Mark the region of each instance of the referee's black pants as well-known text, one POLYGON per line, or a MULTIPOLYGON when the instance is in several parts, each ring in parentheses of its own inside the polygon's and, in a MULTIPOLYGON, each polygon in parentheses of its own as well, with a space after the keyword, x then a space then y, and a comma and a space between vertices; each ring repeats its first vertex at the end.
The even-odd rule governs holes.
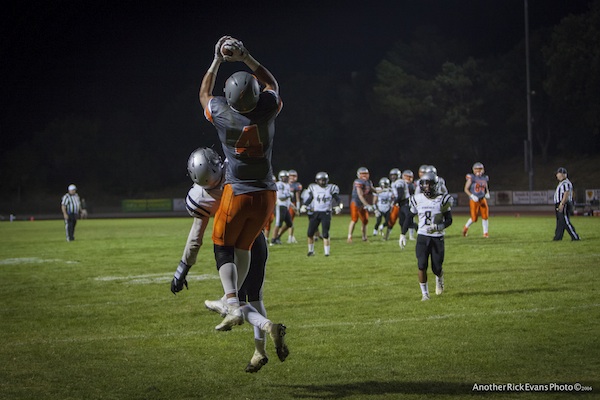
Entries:
POLYGON ((65 224, 66 236, 67 241, 71 241, 75 240, 74 236, 75 228, 77 221, 77 214, 71 213, 68 214, 68 219, 65 220, 65 224))
POLYGON ((575 229, 570 220, 571 203, 567 202, 563 208, 562 212, 558 211, 558 207, 559 203, 555 204, 556 216, 556 228, 554 238, 553 240, 557 241, 562 240, 565 229, 571 237, 572 240, 578 240, 580 239, 575 229))

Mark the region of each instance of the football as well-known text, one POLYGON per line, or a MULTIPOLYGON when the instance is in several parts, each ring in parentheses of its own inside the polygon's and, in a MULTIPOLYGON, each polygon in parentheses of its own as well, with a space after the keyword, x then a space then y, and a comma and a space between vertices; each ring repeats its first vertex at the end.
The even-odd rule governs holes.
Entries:
POLYGON ((233 54, 233 48, 232 44, 226 41, 221 47, 221 54, 224 56, 232 56, 233 54))

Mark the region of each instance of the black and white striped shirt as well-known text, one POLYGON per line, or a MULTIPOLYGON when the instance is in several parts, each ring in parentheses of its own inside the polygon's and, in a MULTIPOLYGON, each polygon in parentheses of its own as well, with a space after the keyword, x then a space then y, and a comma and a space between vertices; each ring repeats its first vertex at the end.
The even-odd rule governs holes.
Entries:
POLYGON ((62 198, 61 205, 64 205, 68 214, 79 214, 81 210, 81 201, 79 195, 76 193, 72 195, 67 192, 62 198))
POLYGON ((568 178, 565 178, 565 179, 560 182, 559 182, 554 195, 554 202, 557 204, 561 202, 565 193, 565 192, 569 191, 567 201, 572 201, 572 196, 573 188, 572 184, 568 178))

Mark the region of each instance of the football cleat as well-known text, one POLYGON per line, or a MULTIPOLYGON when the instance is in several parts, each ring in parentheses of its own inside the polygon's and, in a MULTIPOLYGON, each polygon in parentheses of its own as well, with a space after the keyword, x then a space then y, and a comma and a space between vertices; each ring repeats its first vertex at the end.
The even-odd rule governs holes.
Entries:
POLYGON ((220 317, 224 317, 226 316, 228 311, 227 306, 221 299, 213 301, 209 300, 205 300, 204 304, 207 309, 214 312, 218 313, 222 316, 220 317))
POLYGON ((264 330, 269 334, 274 343, 278 357, 282 363, 285 360, 289 354, 289 350, 286 344, 285 345, 286 326, 282 324, 275 324, 268 322, 264 330))
POLYGON ((428 293, 424 294, 422 296, 422 301, 426 301, 430 300, 430 297, 428 293))
POLYGON ((485 238, 489 238, 489 234, 488 233, 484 233, 483 236, 485 238))
POLYGON ((268 363, 268 358, 266 355, 262 354, 256 350, 255 350, 254 354, 252 358, 248 364, 245 369, 245 372, 254 373, 258 372, 262 367, 263 366, 268 363))
POLYGON ((467 236, 468 232, 468 227, 464 226, 462 230, 462 234, 465 238, 467 236))
POLYGON ((313 256, 315 255, 314 251, 309 251, 307 254, 308 257, 313 256))
POLYGON ((228 305, 227 307, 228 313, 220 324, 215 327, 216 330, 221 331, 227 331, 231 330, 233 326, 238 325, 243 325, 244 321, 243 315, 240 307, 238 306, 228 305))
POLYGON ((443 277, 438 280, 436 278, 436 295, 440 295, 442 294, 444 290, 444 286, 443 277))

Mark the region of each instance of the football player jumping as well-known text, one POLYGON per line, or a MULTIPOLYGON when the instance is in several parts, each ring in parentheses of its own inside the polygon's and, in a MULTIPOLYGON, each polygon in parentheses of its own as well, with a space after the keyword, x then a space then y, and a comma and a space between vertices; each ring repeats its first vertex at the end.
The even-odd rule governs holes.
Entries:
MULTIPOLYGON (((188 160, 188 173, 194 183, 186 198, 186 207, 191 216, 194 217, 181 260, 171 282, 171 291, 175 294, 188 287, 187 276, 191 268, 196 262, 199 250, 202 245, 204 233, 210 217, 214 215, 219 206, 223 191, 224 171, 225 167, 219 156, 212 148, 200 148, 192 152, 188 160)), ((270 335, 275 345, 277 354, 283 362, 289 353, 284 337, 286 333, 286 327, 281 324, 275 324, 266 318, 266 310, 263 301, 263 287, 266 263, 268 256, 268 247, 264 235, 260 234, 255 240, 252 246, 250 268, 247 276, 239 290, 239 299, 242 305, 241 310, 245 320, 254 326, 255 350, 254 354, 246 368, 246 372, 256 372, 269 361, 266 352, 266 333, 270 335)), ((228 310, 225 297, 215 301, 205 301, 205 305, 209 310, 217 312, 223 316, 227 314, 228 310)), ((230 330, 231 326, 221 323, 214 329, 221 330, 230 330)))
POLYGON ((418 227, 415 251, 419 270, 418 274, 423 302, 430 299, 427 280, 427 270, 430 258, 432 271, 436 276, 436 295, 442 294, 444 287, 443 265, 445 250, 444 237, 446 228, 452 224, 451 208, 453 203, 453 198, 448 194, 438 193, 439 188, 437 176, 430 172, 425 174, 419 179, 420 193, 416 193, 409 199, 410 211, 409 218, 405 219, 399 242, 400 249, 404 249, 406 245, 406 233, 410 226, 410 222, 414 216, 418 216, 418 227))
POLYGON ((216 43, 213 61, 203 78, 199 92, 199 98, 206 118, 215 127, 225 156, 228 160, 221 203, 214 218, 212 239, 215 245, 215 256, 222 284, 227 297, 229 311, 223 322, 230 326, 241 325, 244 320, 238 299, 238 282, 243 282, 250 266, 250 250, 254 241, 262 231, 274 210, 276 198, 276 186, 272 179, 272 153, 276 119, 282 107, 278 83, 270 71, 251 56, 241 41, 225 35, 216 43), (212 96, 218 70, 223 61, 242 62, 253 72, 237 71, 225 81, 224 96, 212 96), (264 88, 261 92, 261 83, 264 88))

